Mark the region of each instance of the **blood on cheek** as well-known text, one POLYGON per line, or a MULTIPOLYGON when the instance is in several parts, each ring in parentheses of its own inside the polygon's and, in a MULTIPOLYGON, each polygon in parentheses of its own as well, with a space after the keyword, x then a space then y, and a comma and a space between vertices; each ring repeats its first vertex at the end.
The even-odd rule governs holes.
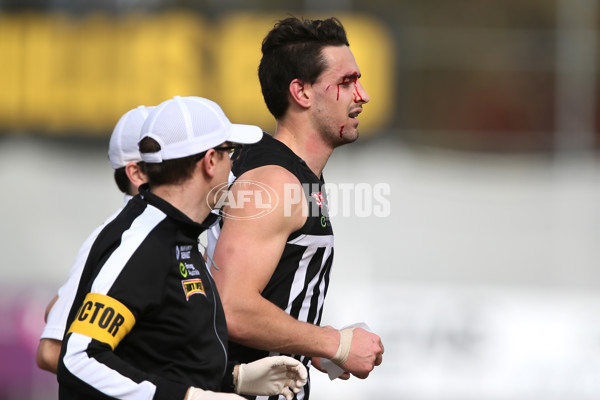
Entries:
MULTIPOLYGON (((337 95, 336 100, 340 101, 339 100, 340 90, 340 85, 344 83, 343 82, 339 84, 337 84, 337 95)), ((332 85, 328 85, 325 90, 326 93, 330 88, 331 86, 332 85)))

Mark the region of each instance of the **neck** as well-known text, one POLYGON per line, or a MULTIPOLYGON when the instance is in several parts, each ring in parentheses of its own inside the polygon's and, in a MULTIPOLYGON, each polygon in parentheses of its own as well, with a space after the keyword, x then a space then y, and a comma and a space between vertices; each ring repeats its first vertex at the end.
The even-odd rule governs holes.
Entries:
POLYGON ((164 185, 153 188, 152 192, 166 201, 183 213, 195 222, 202 223, 207 217, 211 210, 206 202, 207 190, 198 190, 194 188, 193 182, 187 181, 187 183, 175 185, 164 185))
POLYGON ((278 121, 276 130, 274 137, 286 145, 297 155, 305 161, 308 166, 316 176, 320 178, 327 162, 333 151, 333 146, 325 141, 317 131, 308 129, 304 129, 303 124, 297 124, 292 121, 278 121), (300 130, 294 127, 303 127, 300 130))

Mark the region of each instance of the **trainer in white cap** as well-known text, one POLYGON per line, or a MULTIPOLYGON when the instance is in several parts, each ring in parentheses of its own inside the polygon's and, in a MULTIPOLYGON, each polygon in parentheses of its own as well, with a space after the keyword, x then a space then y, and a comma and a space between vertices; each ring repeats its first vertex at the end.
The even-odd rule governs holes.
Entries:
POLYGON ((263 133, 261 128, 252 125, 232 124, 217 103, 207 99, 193 96, 187 97, 176 96, 173 98, 165 101, 157 106, 146 119, 142 129, 140 141, 146 137, 151 138, 158 142, 161 148, 157 153, 141 153, 142 160, 147 163, 159 163, 165 160, 182 158, 202 153, 227 141, 239 144, 248 144, 258 142, 262 137, 263 133))
POLYGON ((138 162, 142 161, 139 151, 138 144, 143 124, 146 119, 154 107, 146 107, 142 105, 129 111, 122 116, 117 123, 112 133, 109 144, 108 158, 113 169, 118 169, 124 167, 131 162, 138 162))

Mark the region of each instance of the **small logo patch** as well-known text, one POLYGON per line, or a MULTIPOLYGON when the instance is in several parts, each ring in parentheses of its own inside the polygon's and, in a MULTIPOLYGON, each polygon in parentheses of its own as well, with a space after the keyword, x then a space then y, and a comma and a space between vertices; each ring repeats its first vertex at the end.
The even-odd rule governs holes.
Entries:
POLYGON ((188 280, 182 280, 182 286, 188 302, 191 295, 198 294, 202 294, 206 296, 205 290, 201 279, 190 279, 188 280))
POLYGON ((322 192, 314 192, 311 194, 315 200, 316 204, 320 207, 322 207, 325 202, 324 196, 323 196, 322 192))
POLYGON ((325 216, 322 216, 320 221, 321 223, 321 225, 324 229, 327 225, 327 221, 325 216))
POLYGON ((184 278, 187 278, 188 275, 188 271, 184 263, 181 262, 179 265, 179 270, 181 274, 184 278))
POLYGON ((179 245, 175 247, 176 255, 176 259, 179 260, 183 260, 190 259, 191 257, 191 252, 192 246, 190 245, 179 245))
POLYGON ((193 264, 181 262, 179 264, 179 270, 183 278, 187 278, 189 274, 190 278, 191 277, 200 275, 200 271, 198 271, 193 264))

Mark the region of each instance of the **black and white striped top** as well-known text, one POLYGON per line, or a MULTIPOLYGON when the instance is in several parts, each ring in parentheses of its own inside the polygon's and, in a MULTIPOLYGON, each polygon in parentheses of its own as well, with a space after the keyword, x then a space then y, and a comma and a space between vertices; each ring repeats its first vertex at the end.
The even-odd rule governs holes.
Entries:
POLYGON ((230 374, 226 353, 227 333, 225 317, 218 293, 197 246, 198 235, 210 225, 208 220, 203 224, 197 224, 170 204, 141 187, 140 194, 132 199, 116 218, 104 227, 91 247, 67 323, 68 331, 65 335, 58 369, 59 399, 161 399, 184 398, 189 385, 219 392, 230 374))
MULTIPOLYGON (((327 212, 327 202, 323 185, 324 181, 313 173, 304 161, 285 145, 265 132, 260 142, 244 147, 240 159, 235 162, 232 171, 235 180, 246 172, 259 167, 269 165, 281 166, 297 177, 303 188, 305 197, 308 203, 308 215, 304 225, 288 237, 282 256, 270 280, 261 295, 300 321, 320 325, 324 301, 328 288, 334 250, 333 230, 327 212)), ((279 354, 247 347, 230 341, 229 346, 230 359, 245 362, 250 362, 266 356, 279 354)), ((208 236, 208 249, 210 257, 220 230, 217 224, 212 227, 208 236)), ((296 396, 299 400, 308 399, 309 384, 296 396)), ((310 364, 310 357, 291 355, 303 362, 308 368, 310 364)), ((256 399, 277 399, 278 396, 264 397, 256 399)))

